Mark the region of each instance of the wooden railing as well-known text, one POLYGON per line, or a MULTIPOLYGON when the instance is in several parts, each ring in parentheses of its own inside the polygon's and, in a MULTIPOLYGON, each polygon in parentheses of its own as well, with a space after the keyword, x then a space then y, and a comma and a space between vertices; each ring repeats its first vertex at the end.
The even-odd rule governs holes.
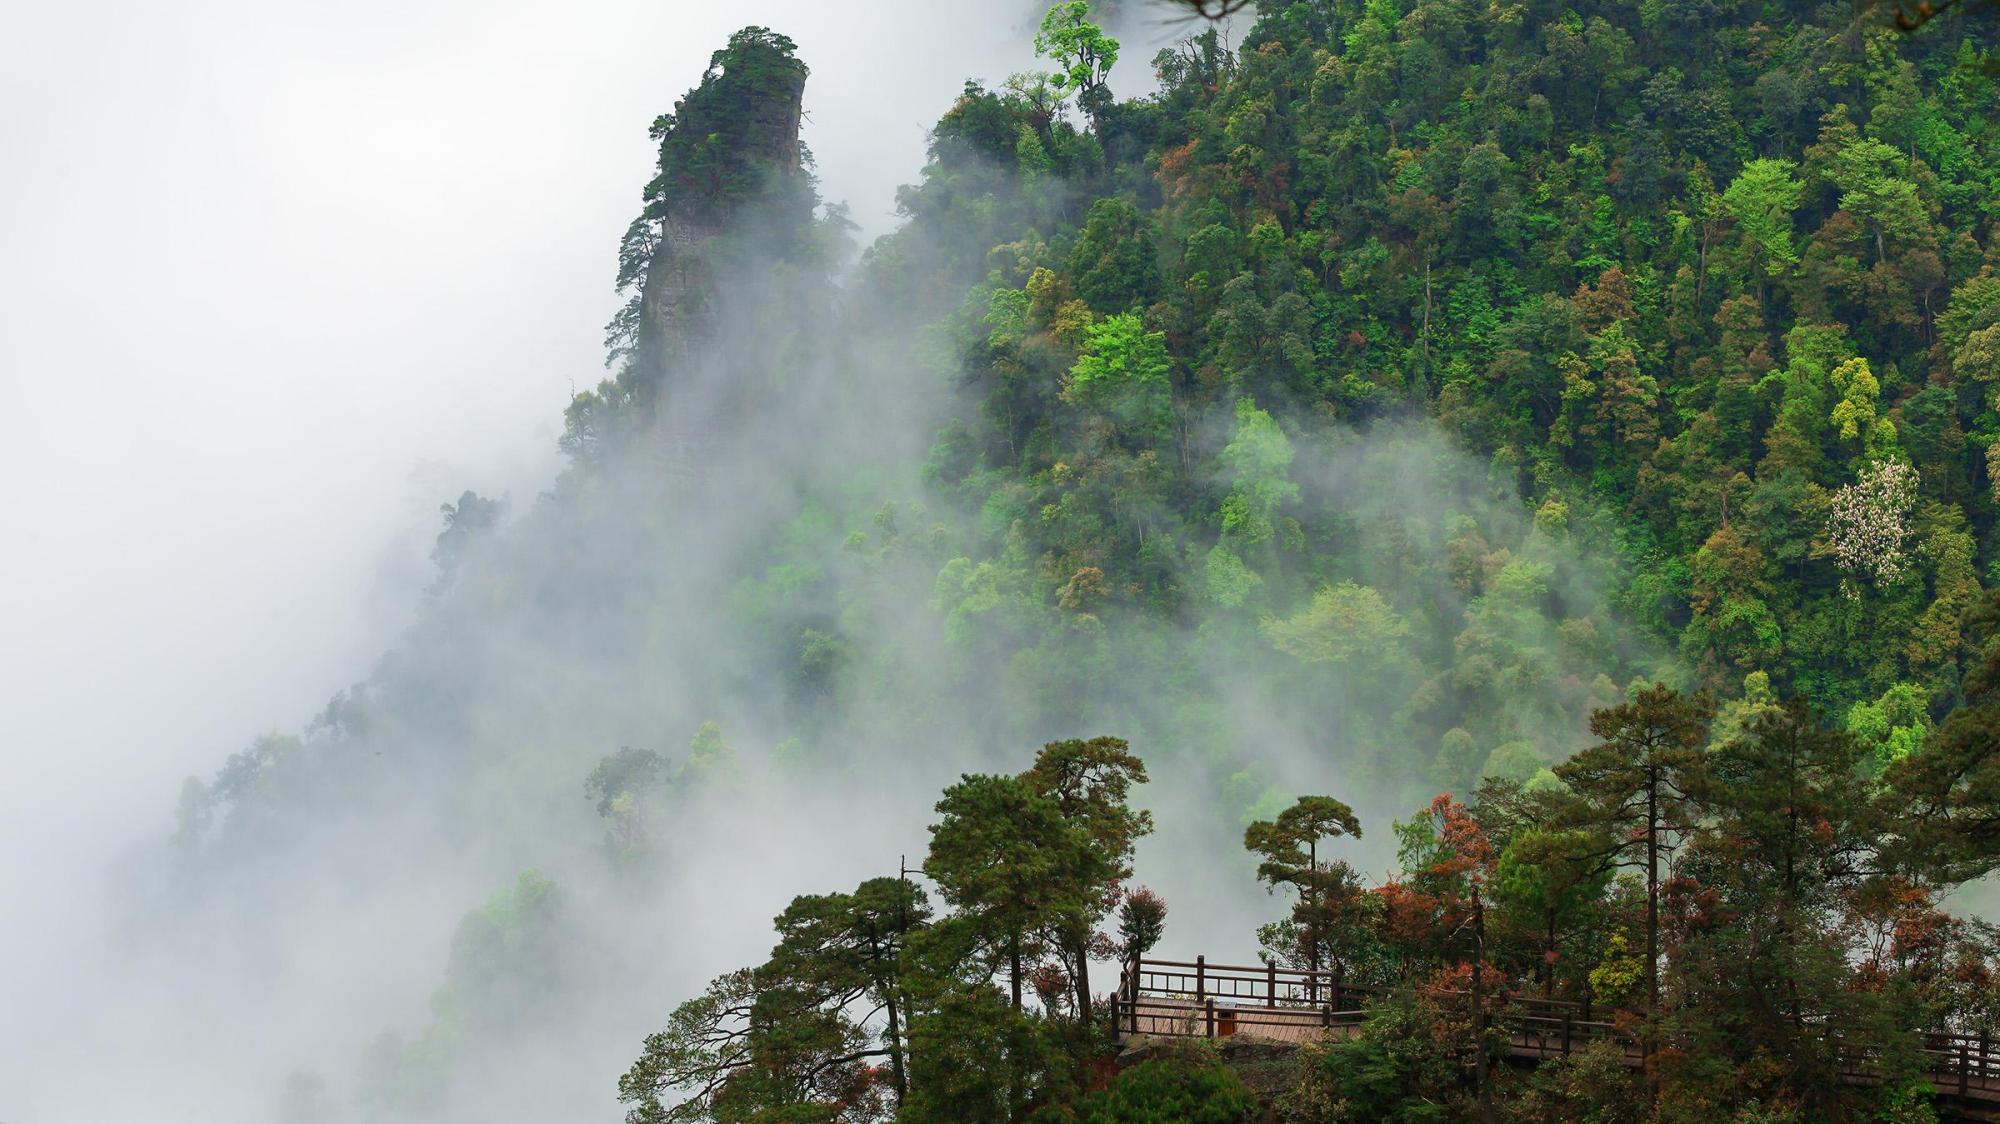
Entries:
POLYGON ((1924 1067, 1927 1078, 1939 1092, 1966 1098, 2000 1103, 2000 1042, 1995 1042, 1987 1032, 1976 1035, 1949 1033, 1926 1033, 1920 1048, 1926 1062, 1924 1067))
MULTIPOLYGON (((1107 1011, 1118 1037, 1149 1035, 1218 1039, 1245 1032, 1282 1041, 1304 1041, 1351 1032, 1366 1019, 1368 1003, 1385 996, 1388 989, 1346 982, 1342 970, 1312 971, 1261 965, 1212 964, 1199 955, 1192 962, 1133 958, 1125 962, 1107 1011)), ((1602 1038, 1621 1040, 1628 1065, 1644 1065, 1644 1052, 1638 1041, 1618 1027, 1635 1025, 1640 1015, 1579 1002, 1529 996, 1508 997, 1494 1023, 1506 1035, 1508 1056, 1530 1062, 1567 1056, 1602 1038)), ((1926 1079, 1943 1095, 1986 1104, 2000 1104, 2000 1042, 1986 1034, 1924 1033, 1920 1046, 1926 1079)), ((1871 1085, 1881 1080, 1880 1049, 1874 1045, 1834 1041, 1844 1081, 1871 1085)))

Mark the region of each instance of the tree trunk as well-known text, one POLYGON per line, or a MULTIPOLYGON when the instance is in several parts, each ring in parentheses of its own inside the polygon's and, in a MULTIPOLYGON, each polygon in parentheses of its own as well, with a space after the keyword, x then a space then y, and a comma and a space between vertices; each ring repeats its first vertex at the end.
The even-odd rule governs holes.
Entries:
POLYGON ((1318 870, 1316 856, 1316 838, 1309 842, 1309 870, 1306 891, 1308 909, 1305 935, 1307 943, 1308 966, 1312 972, 1317 973, 1320 966, 1318 942, 1317 889, 1318 870))
POLYGON ((1655 1073, 1651 1064, 1658 1003, 1658 858, 1660 827, 1658 813, 1659 765, 1650 762, 1647 766, 1646 885, 1647 900, 1645 981, 1646 985, 1645 1026, 1641 1042, 1645 1078, 1650 1100, 1657 1104, 1659 1092, 1655 1073))
POLYGON ((891 1070, 899 1109, 907 1093, 907 1083, 901 1039, 899 1015, 893 983, 885 992, 884 998, 887 1014, 891 1070))
POLYGON ((1658 856, 1659 834, 1658 807, 1658 766, 1649 764, 1647 768, 1646 885, 1646 955, 1645 970, 1646 994, 1645 1009, 1649 1019, 1656 1013, 1658 997, 1658 856))
MULTIPOLYGON (((1792 949, 1789 905, 1798 900, 1798 893, 1793 842, 1798 836, 1798 799, 1794 792, 1787 814, 1788 829, 1785 842, 1783 868, 1783 894, 1780 899, 1777 922, 1778 948, 1792 949)), ((1799 992, 1796 964, 1790 964, 1785 973, 1785 987, 1789 1018, 1796 1032, 1803 1030, 1802 1002, 1799 992)))
POLYGON ((1474 1012, 1475 1056, 1475 1085, 1479 1117, 1482 1122, 1492 1120, 1492 1097, 1488 1071, 1487 1027, 1483 999, 1483 968, 1484 944, 1483 907, 1479 888, 1476 883, 1473 889, 1474 954, 1471 976, 1471 994, 1474 1012))
POLYGON ((1432 280, 1432 264, 1428 254, 1425 259, 1424 276, 1424 306, 1421 335, 1421 342, 1424 365, 1422 380, 1419 387, 1420 397, 1427 396, 1428 378, 1431 372, 1430 325, 1433 301, 1432 280))
POLYGON ((1075 944, 1073 951, 1075 962, 1075 983, 1078 1021, 1080 1026, 1088 1026, 1092 1013, 1088 963, 1088 933, 1075 944))
POLYGON ((1698 251, 1695 281, 1694 303, 1695 313, 1699 316, 1705 280, 1706 264, 1706 258, 1708 250, 1708 242, 1707 225, 1704 221, 1702 240, 1698 251))
MULTIPOLYGON (((894 975, 894 961, 890 960, 890 976, 875 981, 886 1010, 888 1047, 893 1082, 899 1108, 907 1091, 907 1087, 901 1041, 899 1011, 896 998, 897 980, 894 975)), ((873 934, 868 940, 871 960, 879 965, 884 960, 883 950, 873 934)))
POLYGON ((1013 1008, 1018 1012, 1022 1006, 1022 985, 1020 935, 1017 931, 1010 934, 1009 946, 1011 999, 1013 1008))
POLYGON ((1553 994, 1554 971, 1556 938, 1556 910, 1552 907, 1545 909, 1545 939, 1543 963, 1543 998, 1551 998, 1553 994))

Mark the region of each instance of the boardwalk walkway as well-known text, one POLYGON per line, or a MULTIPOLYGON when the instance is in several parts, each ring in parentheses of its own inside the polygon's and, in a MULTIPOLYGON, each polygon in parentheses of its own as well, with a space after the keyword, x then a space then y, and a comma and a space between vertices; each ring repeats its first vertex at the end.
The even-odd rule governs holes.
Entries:
MULTIPOLYGON (((1125 963, 1109 1014, 1121 1038, 1140 1036, 1225 1038, 1235 1036, 1294 1043, 1355 1035, 1366 1016, 1365 1006, 1384 989, 1344 984, 1340 972, 1311 972, 1264 966, 1216 965, 1199 956, 1192 962, 1134 959, 1125 963)), ((1574 1002, 1533 997, 1513 997, 1497 1019, 1507 1034, 1506 1055, 1529 1064, 1567 1055, 1603 1038, 1619 1040, 1628 1063, 1636 1068, 1645 1062, 1640 1045, 1618 1029, 1620 1021, 1630 1025, 1637 1015, 1574 1002)), ((1961 1107, 2000 1119, 2000 1042, 1985 1035, 1926 1033, 1922 1043, 1927 1078, 1942 1097, 1961 1107)), ((1843 1080, 1853 1084, 1875 1084, 1880 1078, 1868 1048, 1858 1045, 1843 1051, 1843 1080)))

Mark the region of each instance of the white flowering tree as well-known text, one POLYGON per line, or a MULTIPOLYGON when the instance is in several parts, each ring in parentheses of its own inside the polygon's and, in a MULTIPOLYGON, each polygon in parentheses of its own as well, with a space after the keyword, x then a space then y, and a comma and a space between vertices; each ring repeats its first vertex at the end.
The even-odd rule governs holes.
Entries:
POLYGON ((1886 585, 1900 578, 1909 560, 1904 546, 1910 534, 1909 521, 1916 497, 1916 473, 1910 466, 1894 461, 1876 460, 1865 465, 1856 482, 1842 487, 1834 494, 1826 533, 1837 564, 1845 571, 1886 585))

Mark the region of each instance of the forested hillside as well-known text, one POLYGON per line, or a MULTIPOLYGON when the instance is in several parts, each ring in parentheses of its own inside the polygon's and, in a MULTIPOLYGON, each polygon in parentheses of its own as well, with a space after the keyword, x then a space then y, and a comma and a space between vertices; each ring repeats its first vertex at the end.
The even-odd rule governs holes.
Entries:
MULTIPOLYGON (((1463 726, 1488 750, 1527 732, 1479 713, 1482 688, 1541 689, 1602 666, 1618 619, 1675 654, 1693 682, 1724 694, 1802 693, 1867 730, 1887 756, 1955 700, 1961 644, 1957 618, 1992 577, 1997 309, 1993 254, 1995 85, 1973 65, 1978 39, 1949 27, 1910 37, 1837 8, 1649 4, 1597 7, 1290 4, 1268 10, 1231 56, 1206 38, 1159 59, 1161 94, 1066 121, 1035 82, 968 94, 939 124, 933 168, 906 200, 916 225, 967 231, 949 265, 984 282, 953 323, 965 374, 984 401, 934 451, 931 478, 996 524, 1019 530, 1045 584, 1097 569, 1105 601, 1156 616, 1257 622, 1276 647, 1312 659, 1311 631, 1329 621, 1416 627, 1406 648, 1428 656, 1395 755, 1463 726), (1443 525, 1452 588, 1472 601, 1514 599, 1559 619, 1548 645, 1495 645, 1434 611, 1435 600, 1366 567, 1424 572, 1377 549, 1344 556, 1357 530, 1286 487, 1287 447, 1422 406, 1522 496, 1540 534, 1619 564, 1603 605, 1547 595, 1516 545, 1443 525), (997 165, 1034 184, 1012 212, 984 191, 997 165), (1380 617, 1349 580, 1391 596, 1380 617)), ((883 288, 907 274, 900 257, 877 252, 883 288)), ((1476 761, 1443 765, 1439 783, 1465 783, 1476 761)))
MULTIPOLYGON (((1983 602, 2000 566, 2000 89, 1985 68, 1993 24, 1957 11, 1911 33, 1845 5, 1299 0, 1264 5, 1234 43, 1202 21, 1153 61, 1157 91, 1121 99, 1117 84, 1140 67, 1079 3, 1058 5, 1011 79, 969 84, 938 120, 898 230, 860 249, 840 207, 821 204, 799 132, 811 76, 782 33, 745 28, 654 130, 660 161, 618 255, 609 378, 568 405, 562 476, 537 500, 448 504, 431 599, 402 643, 300 735, 266 737, 184 791, 170 895, 253 927, 330 908, 297 875, 331 871, 358 910, 419 885, 510 886, 460 923, 428 1015, 404 1015, 359 1066, 328 1058, 293 1091, 374 1118, 487 1118, 510 1100, 509 1058, 551 1055, 525 1025, 578 1027, 562 1082, 611 1091, 601 1039, 629 1044, 690 993, 756 928, 687 927, 724 878, 789 898, 798 855, 853 854, 837 870, 922 851, 921 795, 948 786, 946 822, 1013 800, 1021 822, 1075 818, 1046 774, 1023 792, 998 783, 1027 746, 1113 732, 1146 760, 1157 837, 1119 820, 1078 860, 1102 892, 1155 856, 1181 913, 1279 959, 1319 961, 1323 915, 1264 930, 1229 911, 1261 897, 1239 841, 1313 791, 1340 792, 1345 834, 1388 839, 1429 920, 1385 937, 1365 909, 1343 917, 1384 986, 1464 971, 1462 896, 1491 876, 1529 917, 1492 962, 1500 986, 1596 988, 1650 1008, 1661 985, 1633 951, 1661 940, 1660 895, 1672 892, 1669 968, 1790 954, 1821 938, 1853 955, 1781 971, 1742 1003, 1779 1002, 1795 1029, 1868 989, 1944 891, 1991 868, 2000 799, 1983 602), (1692 863, 1634 882, 1625 788, 1569 758, 1644 705, 1726 773, 1687 765, 1679 813, 1644 824, 1692 863), (1726 854, 1779 839, 1812 851, 1813 876, 1731 884, 1726 854), (1808 829, 1717 793, 1808 773, 1819 805, 1808 829), (1738 948, 1698 923, 1729 896, 1771 941, 1738 948), (1616 863, 1563 859, 1611 839, 1616 863)), ((1013 917, 1008 943, 940 921, 928 947, 968 989, 902 997, 966 1033, 1014 1034, 1023 1083, 925 1107, 893 1022, 894 1085, 866 1065, 737 1087, 757 1111, 639 1119, 986 1119, 1045 1109, 1093 1120, 1163 1119, 1065 1100, 1088 1049, 1096 928, 1122 898, 1078 894, 1058 919, 1013 917), (1040 926, 1046 1037, 1020 1023, 1023 933, 1040 926)), ((1874 1108, 1801 1097, 1823 1068, 1754 1069, 1797 1037, 1743 1033, 1766 1052, 1747 1058, 1701 1024, 1716 1112, 1766 1102, 1838 1114, 1874 1108)), ((1988 1019, 1990 974, 1865 1005, 1870 1019, 1988 1019)), ((1411 901, 1270 853, 1266 880, 1390 909, 1411 901)), ((1990 945, 1975 924, 1941 921, 1923 970, 1990 973, 1990 945)), ((933 908, 893 879, 821 907, 897 909, 901 935, 933 908)), ((938 882, 962 921, 986 892, 931 841, 938 882)), ((903 994, 879 970, 843 961, 832 995, 903 994)), ((704 999, 719 1011, 768 1000, 747 971, 704 999)), ((829 1057, 879 1023, 810 1025, 829 1057)), ((1462 1079, 1418 1057, 1391 1084, 1462 1079)), ((637 1069, 633 1096, 672 1102, 637 1069)))

